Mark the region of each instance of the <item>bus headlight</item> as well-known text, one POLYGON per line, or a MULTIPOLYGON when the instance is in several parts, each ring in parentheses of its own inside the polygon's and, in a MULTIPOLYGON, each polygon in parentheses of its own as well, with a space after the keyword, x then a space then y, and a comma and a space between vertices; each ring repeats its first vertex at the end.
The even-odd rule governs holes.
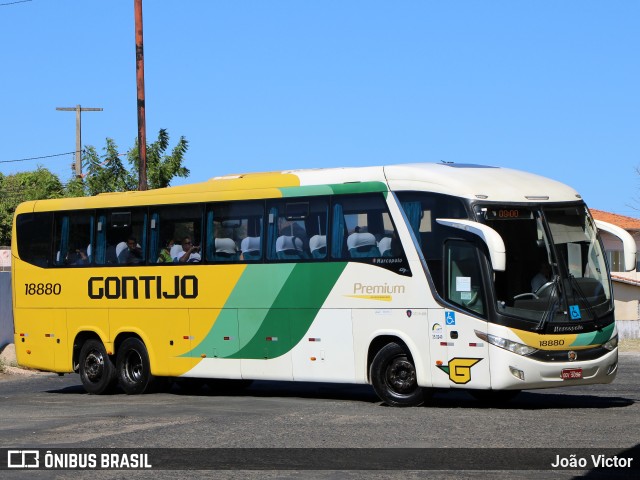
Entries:
POLYGON ((604 348, 610 351, 614 350, 618 345, 618 335, 616 335, 613 337, 603 345, 604 348))
POLYGON ((524 356, 530 355, 537 351, 536 348, 516 342, 497 336, 477 331, 476 329, 475 333, 477 337, 491 344, 509 351, 516 354, 524 356))

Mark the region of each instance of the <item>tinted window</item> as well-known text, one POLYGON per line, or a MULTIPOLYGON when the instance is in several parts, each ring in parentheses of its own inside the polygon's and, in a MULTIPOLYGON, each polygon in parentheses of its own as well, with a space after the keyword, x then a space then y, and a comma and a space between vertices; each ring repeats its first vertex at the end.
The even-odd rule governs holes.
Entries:
POLYGON ((16 221, 18 254, 22 260, 34 265, 42 267, 46 267, 50 265, 51 253, 50 242, 52 230, 52 221, 53 215, 50 213, 32 213, 18 215, 16 221))
POLYGON ((271 260, 293 261, 298 260, 319 260, 327 257, 328 203, 327 198, 303 198, 268 202, 269 228, 268 257, 271 260))
POLYGON ((260 261, 262 257, 264 202, 239 202, 233 203, 210 204, 207 208, 207 235, 205 256, 207 261, 220 262, 247 261, 260 261))

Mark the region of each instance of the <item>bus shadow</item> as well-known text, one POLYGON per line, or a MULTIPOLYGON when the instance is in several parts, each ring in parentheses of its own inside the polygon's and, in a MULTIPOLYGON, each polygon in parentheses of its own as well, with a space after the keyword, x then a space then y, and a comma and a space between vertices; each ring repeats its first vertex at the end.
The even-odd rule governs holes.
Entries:
MULTIPOLYGON (((253 381, 251 385, 243 389, 216 388, 205 382, 175 382, 152 394, 191 397, 217 397, 294 398, 353 401, 387 406, 377 396, 370 385, 363 385, 305 382, 268 381, 253 381)), ((514 398, 508 401, 478 400, 465 390, 440 390, 434 392, 426 401, 423 408, 449 409, 456 408, 523 410, 624 408, 635 404, 635 400, 623 397, 603 396, 598 394, 539 391, 524 391, 514 398)), ((55 394, 87 394, 80 383, 46 391, 55 394)), ((116 396, 125 394, 118 388, 112 394, 116 396)))
POLYGON ((424 405, 431 408, 465 408, 535 410, 560 409, 588 409, 619 408, 628 407, 634 404, 635 400, 629 398, 604 396, 593 394, 553 393, 546 391, 524 391, 511 400, 479 400, 473 397, 469 392, 463 391, 436 392, 430 400, 424 405))
MULTIPOLYGON (((621 408, 633 405, 636 401, 631 398, 603 396, 595 394, 551 393, 547 391, 524 391, 510 401, 498 401, 478 400, 465 390, 442 390, 434 393, 423 405, 427 408, 488 408, 534 410, 557 409, 588 409, 621 408)), ((356 401, 386 406, 377 396, 371 386, 344 384, 299 382, 254 381, 250 386, 243 390, 225 391, 205 386, 194 389, 184 389, 177 385, 169 393, 176 395, 219 396, 278 397, 290 397, 356 401)))

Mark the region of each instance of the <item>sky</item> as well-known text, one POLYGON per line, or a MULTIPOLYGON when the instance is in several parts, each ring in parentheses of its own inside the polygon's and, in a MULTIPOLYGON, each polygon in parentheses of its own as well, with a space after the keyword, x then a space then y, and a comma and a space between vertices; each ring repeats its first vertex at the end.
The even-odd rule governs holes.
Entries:
MULTIPOLYGON (((377 165, 422 162, 474 163, 527 170, 574 186, 592 208, 640 218, 640 19, 640 2, 633 0, 602 1, 582 0, 449 0, 143 0, 147 140, 153 141, 162 127, 169 131, 172 147, 181 135, 190 142, 185 164, 191 173, 187 180, 177 179, 172 185, 203 181, 218 175, 303 168, 377 165)), ((137 139, 134 0, 0 0, 0 173, 6 174, 46 167, 66 182, 71 178, 72 155, 19 161, 75 151, 75 112, 56 111, 56 107, 104 108, 82 114, 82 143, 103 151, 106 137, 112 138, 124 154, 137 139)))

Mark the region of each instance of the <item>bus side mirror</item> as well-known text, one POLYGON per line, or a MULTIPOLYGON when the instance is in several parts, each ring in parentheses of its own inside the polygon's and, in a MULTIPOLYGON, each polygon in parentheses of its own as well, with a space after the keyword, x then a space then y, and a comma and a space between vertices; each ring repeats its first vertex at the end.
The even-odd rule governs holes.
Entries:
POLYGON ((615 225, 605 222, 599 220, 595 220, 596 227, 600 230, 605 231, 620 239, 623 243, 624 259, 624 265, 625 271, 630 272, 636 270, 636 261, 637 247, 634 238, 625 230, 615 225))
POLYGON ((455 219, 435 219, 440 224, 446 226, 463 230, 473 234, 481 238, 486 245, 489 251, 492 267, 494 271, 505 271, 506 267, 506 250, 503 239, 495 230, 488 226, 471 220, 455 219))

